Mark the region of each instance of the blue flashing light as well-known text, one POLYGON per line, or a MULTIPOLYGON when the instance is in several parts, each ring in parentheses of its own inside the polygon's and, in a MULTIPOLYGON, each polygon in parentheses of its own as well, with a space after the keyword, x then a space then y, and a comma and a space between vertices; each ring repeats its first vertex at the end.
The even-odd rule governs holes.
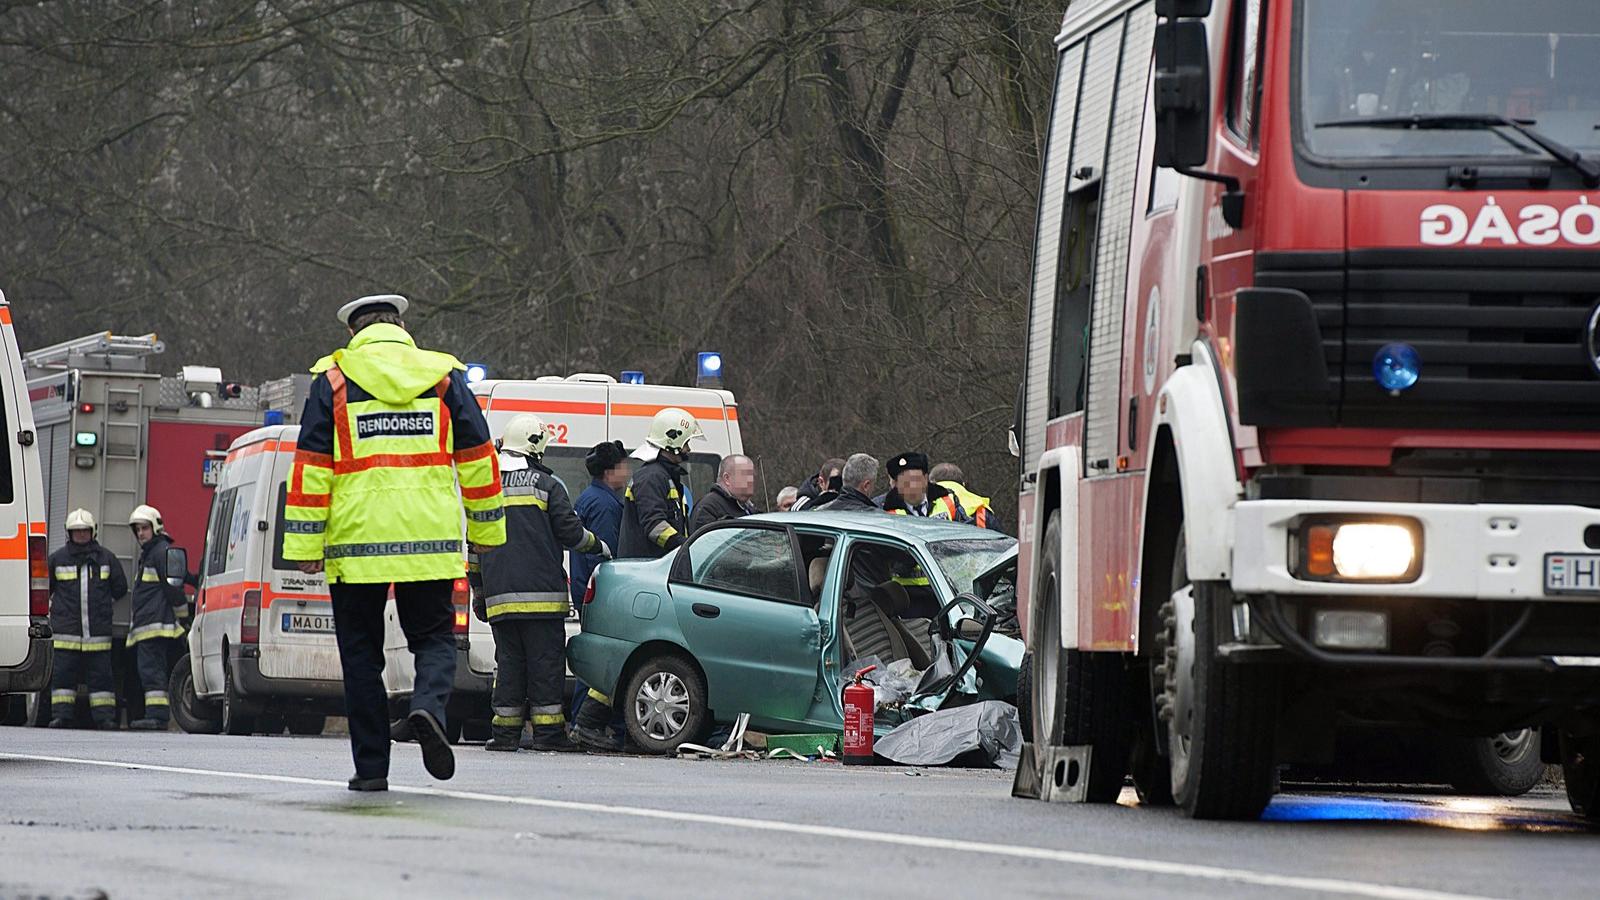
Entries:
POLYGON ((1375 380, 1380 387, 1389 392, 1397 394, 1414 386, 1419 381, 1422 362, 1416 349, 1407 343, 1389 343, 1380 348, 1373 358, 1373 372, 1375 380))
POLYGON ((465 379, 470 384, 475 384, 483 381, 487 379, 489 374, 489 370, 486 364, 480 363, 468 363, 466 366, 465 379))
POLYGON ((722 374, 723 359, 719 352, 699 352, 698 357, 698 375, 703 378, 720 378, 722 374))
POLYGON ((636 370, 625 370, 620 373, 620 382, 624 384, 639 385, 645 384, 645 376, 644 372, 636 370))
POLYGON ((283 410, 265 410, 263 418, 263 426, 271 426, 282 425, 286 419, 283 410))

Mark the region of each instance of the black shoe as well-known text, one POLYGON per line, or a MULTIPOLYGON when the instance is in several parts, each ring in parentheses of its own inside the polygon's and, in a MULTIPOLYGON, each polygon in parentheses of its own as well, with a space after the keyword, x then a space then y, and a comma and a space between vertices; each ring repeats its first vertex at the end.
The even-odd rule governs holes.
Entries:
POLYGON ((105 721, 96 723, 97 730, 110 731, 118 730, 118 724, 114 721, 105 721))
POLYGON ((528 748, 535 751, 550 752, 582 752, 583 748, 576 744, 573 739, 564 733, 548 735, 541 735, 532 739, 528 748))
POLYGON ((505 738, 496 734, 490 738, 484 745, 485 750, 501 752, 516 752, 519 748, 519 742, 514 738, 505 738))
POLYGON ((129 730, 138 731, 155 731, 162 730, 164 724, 154 719, 148 718, 135 719, 129 723, 129 730))
POLYGON ((353 777, 348 782, 348 790, 359 792, 380 792, 387 791, 388 786, 386 777, 365 778, 353 777))
POLYGON ((581 725, 573 725, 570 738, 580 749, 593 750, 604 752, 613 752, 617 749, 612 739, 607 733, 581 725))
POLYGON ((411 742, 415 739, 412 727, 407 719, 402 718, 391 722, 391 740, 395 742, 411 742))
POLYGON ((71 728, 73 724, 71 720, 67 718, 53 718, 48 723, 47 727, 54 729, 64 729, 71 728))
POLYGON ((455 762, 453 753, 441 723, 430 713, 425 710, 412 710, 407 717, 421 749, 425 768, 431 776, 438 780, 449 780, 455 774, 455 762))

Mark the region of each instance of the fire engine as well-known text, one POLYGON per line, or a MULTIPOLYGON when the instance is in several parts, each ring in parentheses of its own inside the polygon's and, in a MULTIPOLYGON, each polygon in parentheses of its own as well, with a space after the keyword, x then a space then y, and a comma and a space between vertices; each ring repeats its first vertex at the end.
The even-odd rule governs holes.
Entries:
MULTIPOLYGON (((266 421, 282 423, 298 416, 310 379, 309 375, 290 376, 256 388, 226 381, 217 367, 184 366, 176 377, 149 371, 151 361, 166 349, 156 334, 129 336, 101 332, 23 354, 23 363, 43 473, 45 519, 51 549, 65 541, 65 515, 75 508, 89 509, 100 526, 98 540, 116 555, 130 575, 139 549, 126 523, 135 506, 145 502, 162 511, 165 527, 196 565, 202 551, 214 487, 230 442, 266 421)), ((114 611, 114 663, 120 716, 136 719, 142 714, 142 689, 122 642, 131 621, 131 598, 123 597, 114 611)), ((37 725, 48 713, 48 703, 29 702, 30 720, 37 725)), ((181 642, 173 641, 173 663, 183 655, 181 642)))
POLYGON ((1282 763, 1327 761, 1346 726, 1423 727, 1466 738, 1529 730, 1563 769, 1573 809, 1600 817, 1600 254, 1600 42, 1587 5, 1553 0, 1077 0, 1064 17, 1040 188, 1024 381, 1012 438, 1022 461, 1020 587, 1033 666, 1032 731, 1015 789, 1019 795, 1112 802, 1130 773, 1140 797, 1203 818, 1255 818, 1271 799, 1282 763))

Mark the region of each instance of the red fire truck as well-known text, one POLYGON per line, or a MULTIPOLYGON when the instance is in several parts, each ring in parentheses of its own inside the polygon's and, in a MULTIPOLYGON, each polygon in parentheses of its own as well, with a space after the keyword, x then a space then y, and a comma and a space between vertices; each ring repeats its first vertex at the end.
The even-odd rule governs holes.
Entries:
MULTIPOLYGON (((135 506, 147 503, 161 510, 167 531, 189 552, 192 568, 198 568, 214 486, 232 439, 262 424, 265 418, 282 423, 297 417, 310 375, 291 376, 257 387, 226 382, 215 366, 184 366, 179 375, 165 376, 149 371, 151 360, 166 349, 156 334, 125 336, 102 332, 25 353, 23 362, 44 478, 45 517, 51 549, 65 542, 64 522, 70 509, 87 508, 100 524, 99 541, 119 558, 130 576, 139 549, 126 523, 135 506)), ((131 599, 125 596, 114 609, 114 666, 120 715, 130 720, 141 716, 143 695, 134 668, 121 643, 131 621, 131 599)), ((36 725, 48 716, 48 703, 30 696, 25 719, 36 725)), ((184 654, 181 642, 173 642, 173 663, 184 654)))
POLYGON ((1025 375, 1013 437, 1022 462, 1020 582, 1031 656, 1033 738, 1018 774, 1018 794, 1110 802, 1130 772, 1145 803, 1176 803, 1195 818, 1255 818, 1272 798, 1280 764, 1327 761, 1347 727, 1422 728, 1466 738, 1529 730, 1563 768, 1573 809, 1600 818, 1600 252, 1600 37, 1587 4, 1545 0, 1075 0, 1064 19, 1040 194, 1025 375))

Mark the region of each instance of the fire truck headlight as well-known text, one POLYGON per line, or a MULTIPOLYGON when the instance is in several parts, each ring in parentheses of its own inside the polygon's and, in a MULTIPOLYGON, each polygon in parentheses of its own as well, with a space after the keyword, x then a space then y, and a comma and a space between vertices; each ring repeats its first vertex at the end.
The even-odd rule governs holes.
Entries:
POLYGON ((1415 348, 1406 343, 1389 343, 1380 348, 1373 358, 1373 371, 1375 380, 1382 389, 1396 395, 1416 385, 1420 378, 1421 362, 1420 356, 1415 348))
POLYGON ((1375 521, 1325 519, 1306 523, 1299 531, 1297 577, 1308 580, 1346 582, 1402 583, 1414 581, 1420 576, 1422 547, 1420 523, 1410 519, 1375 521))

